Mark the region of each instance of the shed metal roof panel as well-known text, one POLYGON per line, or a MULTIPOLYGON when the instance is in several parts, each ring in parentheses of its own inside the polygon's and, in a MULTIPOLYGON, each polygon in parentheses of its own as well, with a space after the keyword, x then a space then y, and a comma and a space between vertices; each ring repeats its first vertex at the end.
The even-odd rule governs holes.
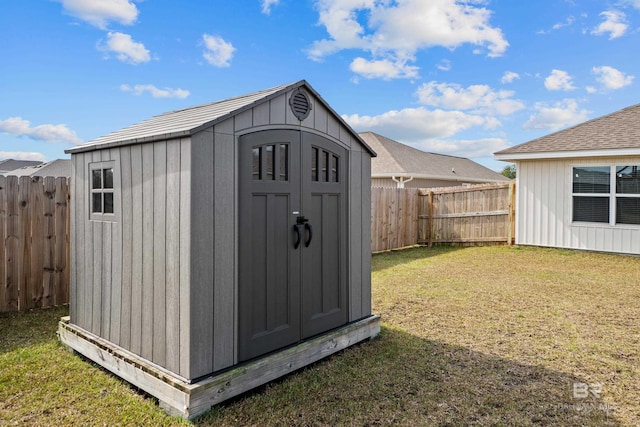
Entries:
POLYGON ((286 84, 240 96, 174 111, 167 112, 98 138, 80 146, 64 151, 68 153, 75 153, 94 150, 122 145, 139 143, 187 136, 248 109, 258 104, 276 97, 283 93, 303 86, 317 98, 334 116, 343 126, 349 130, 352 134, 372 156, 377 155, 371 148, 324 100, 304 79, 296 83, 286 84))
POLYGON ((208 124, 212 124, 231 113, 247 108, 257 101, 262 100, 296 85, 297 84, 287 84, 233 98, 164 113, 90 141, 81 146, 66 151, 70 153, 85 151, 91 146, 106 145, 113 143, 134 142, 157 139, 156 137, 177 137, 187 135, 193 130, 208 124))

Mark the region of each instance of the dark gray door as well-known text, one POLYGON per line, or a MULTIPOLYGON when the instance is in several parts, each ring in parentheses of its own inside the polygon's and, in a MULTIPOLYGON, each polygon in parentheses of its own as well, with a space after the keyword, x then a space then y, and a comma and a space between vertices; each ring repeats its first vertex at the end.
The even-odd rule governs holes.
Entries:
POLYGON ((345 202, 346 150, 320 136, 298 131, 279 130, 259 132, 240 137, 239 261, 239 360, 243 361, 295 343, 302 339, 318 334, 346 323, 346 207, 345 202))

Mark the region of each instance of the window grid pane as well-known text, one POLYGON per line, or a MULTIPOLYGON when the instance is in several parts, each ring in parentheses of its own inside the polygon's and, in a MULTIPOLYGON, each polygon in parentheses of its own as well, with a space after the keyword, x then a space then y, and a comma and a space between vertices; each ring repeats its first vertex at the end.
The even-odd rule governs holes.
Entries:
POLYGON ((102 188, 109 189, 113 189, 113 168, 106 168, 108 169, 103 169, 103 174, 104 180, 103 178, 104 187, 102 188))
POLYGON ((261 156, 261 149, 261 147, 253 148, 252 152, 253 152, 252 174, 253 180, 260 180, 261 178, 261 163, 262 165, 261 156))
POLYGON ((625 224, 640 225, 640 198, 634 197, 618 197, 616 200, 616 223, 621 224, 625 224))
POLYGON ((605 197, 573 196, 573 221, 582 222, 586 222, 609 223, 610 213, 609 197, 605 197))
POLYGON ((102 213, 109 214, 113 214, 114 212, 114 197, 113 193, 109 192, 105 192, 104 195, 104 212, 102 213))
POLYGON ((279 173, 280 175, 279 179, 282 181, 288 181, 288 144, 280 144, 279 155, 280 153, 280 169, 279 173))
POLYGON ((322 155, 322 180, 325 182, 329 182, 329 153, 323 150, 322 155))
POLYGON ((102 177, 101 170, 99 169, 96 169, 92 170, 92 189, 101 189, 102 187, 102 177))
POLYGON ((265 147, 265 158, 266 166, 265 164, 266 173, 264 179, 269 180, 275 180, 274 173, 274 168, 275 170, 274 163, 275 159, 274 154, 274 145, 269 145, 265 147))
POLYGON ((92 213, 102 213, 102 193, 100 192, 94 192, 96 193, 92 193, 92 213))
POLYGON ((338 157, 334 155, 333 157, 332 155, 331 180, 333 182, 339 182, 338 165, 338 157))
POLYGON ((603 167, 573 167, 573 193, 597 193, 601 194, 610 192, 610 167, 607 166, 603 167))
POLYGON ((620 166, 616 167, 616 193, 621 194, 640 194, 640 166, 636 165, 620 166))
POLYGON ((312 181, 318 181, 318 148, 313 147, 312 149, 311 170, 311 177, 312 181))

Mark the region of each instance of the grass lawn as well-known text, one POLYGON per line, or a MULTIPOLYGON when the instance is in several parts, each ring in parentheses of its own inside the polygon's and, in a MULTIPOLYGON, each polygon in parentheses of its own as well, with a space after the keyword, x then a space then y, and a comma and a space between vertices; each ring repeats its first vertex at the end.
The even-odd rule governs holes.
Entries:
MULTIPOLYGON (((640 258, 537 248, 509 247, 453 248, 415 248, 373 256, 373 311, 382 315, 383 325, 380 337, 344 351, 310 367, 219 406, 195 421, 200 425, 501 425, 640 426, 640 258)), ((25 313, 0 315, 0 425, 189 425, 164 414, 151 399, 92 364, 66 351, 56 340, 57 320, 67 312, 66 307, 25 313)))

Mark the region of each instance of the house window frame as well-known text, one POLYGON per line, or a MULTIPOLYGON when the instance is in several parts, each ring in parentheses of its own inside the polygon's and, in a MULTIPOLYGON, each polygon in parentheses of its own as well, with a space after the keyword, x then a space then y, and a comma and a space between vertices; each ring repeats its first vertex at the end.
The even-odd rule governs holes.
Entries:
POLYGON ((640 228, 640 224, 617 223, 617 200, 620 198, 636 198, 640 199, 640 194, 626 193, 617 193, 617 168, 623 166, 640 166, 640 160, 630 161, 620 160, 622 161, 608 162, 604 163, 600 162, 596 163, 577 163, 569 165, 569 171, 570 177, 569 181, 570 207, 570 223, 574 226, 604 227, 611 228, 640 228), (597 167, 609 167, 609 193, 574 193, 573 189, 574 183, 574 168, 594 168, 597 167), (600 197, 608 199, 609 211, 609 222, 576 221, 574 219, 574 197, 600 197))
POLYGON ((118 218, 119 206, 117 202, 118 187, 119 183, 117 177, 115 161, 102 161, 89 163, 88 172, 88 201, 87 206, 89 214, 89 219, 93 221, 116 222, 118 218), (113 212, 104 212, 104 194, 112 194, 113 200, 113 212), (111 168, 113 176, 111 188, 104 188, 104 175, 103 171, 111 168), (95 194, 102 194, 102 203, 101 212, 93 212, 95 194), (93 188, 93 173, 97 170, 101 170, 101 188, 93 188))

